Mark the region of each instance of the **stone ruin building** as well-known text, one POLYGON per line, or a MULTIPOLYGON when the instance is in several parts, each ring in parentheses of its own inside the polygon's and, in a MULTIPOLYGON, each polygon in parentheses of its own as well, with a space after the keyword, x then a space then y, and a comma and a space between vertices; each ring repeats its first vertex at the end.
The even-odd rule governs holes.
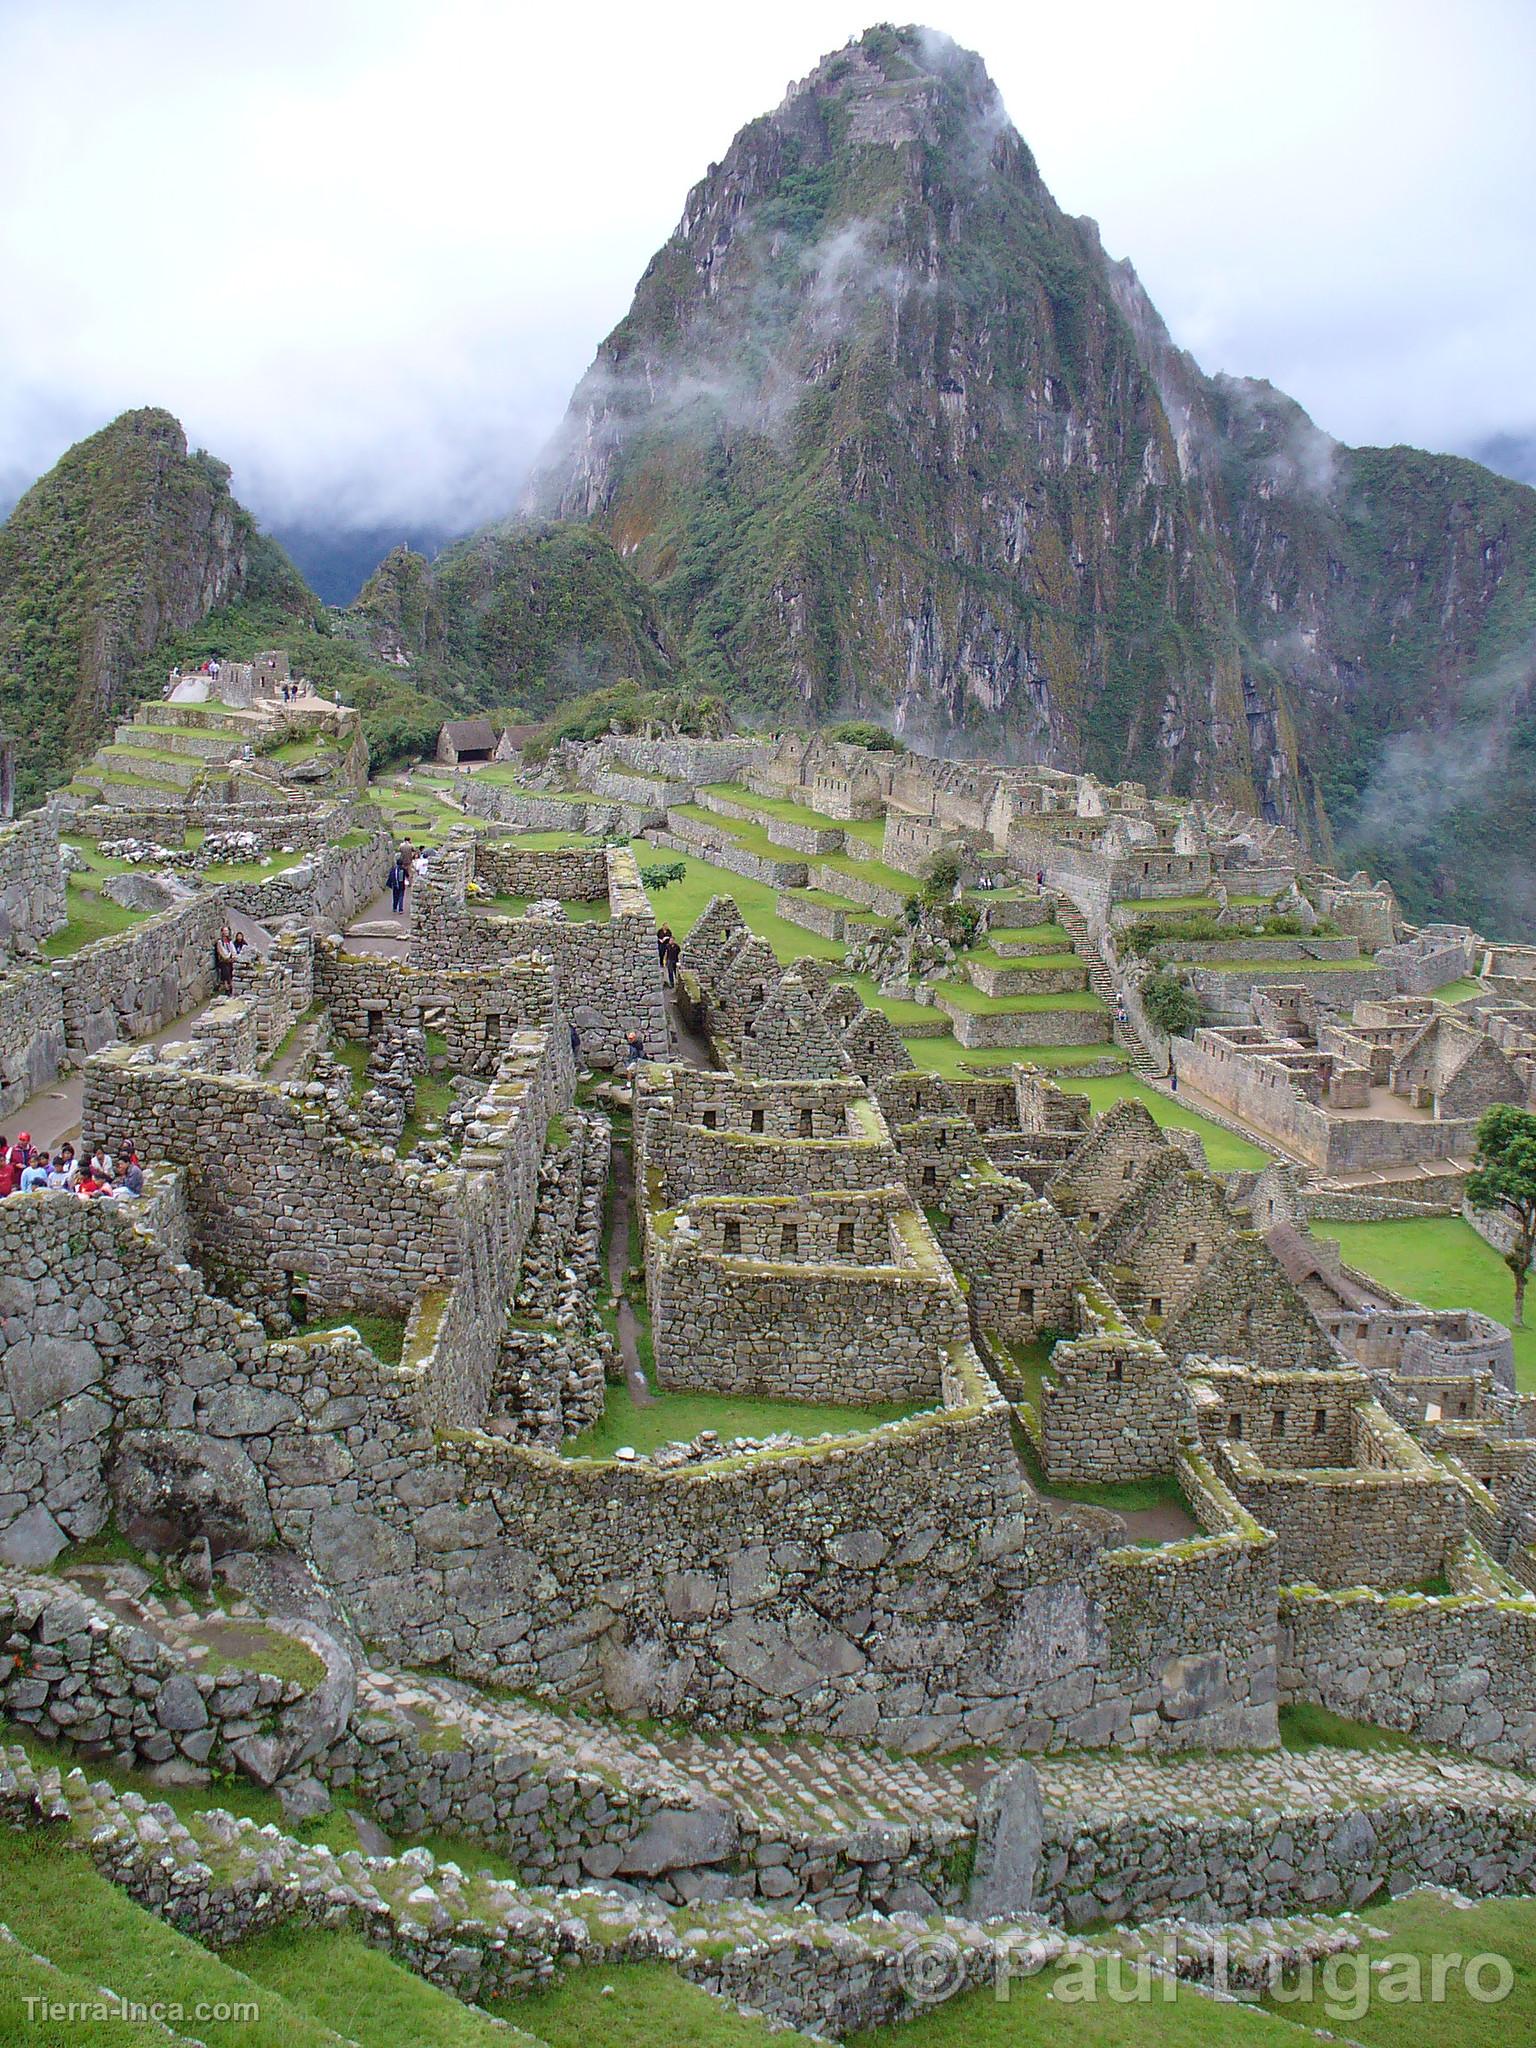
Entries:
MULTIPOLYGON (((932 1916, 976 1982, 1021 1938, 1047 1956, 1089 1923, 1296 1921, 1285 1940, 1327 1947, 1327 1911, 1433 1880, 1475 1895, 1536 1887, 1536 1402, 1515 1392, 1509 1334, 1480 1315, 1420 1308, 1352 1271, 1323 1236, 1304 1144, 1262 1171, 1211 1174, 1200 1143, 1127 1100, 1106 1111, 1022 1064, 946 1080, 914 1069, 890 1023, 815 959, 784 966, 721 895, 687 937, 672 1034, 646 892, 625 846, 534 851, 470 814, 434 852, 394 951, 348 940, 393 841, 376 809, 331 782, 277 828, 314 844, 282 875, 206 889, 49 972, 32 946, 62 914, 55 817, 5 828, 0 861, 13 958, 0 984, 0 1089, 80 1063, 85 1130, 134 1136, 149 1176, 132 1204, 39 1193, 0 1201, 0 1712, 94 1756, 184 1779, 225 1770, 277 1787, 296 1818, 351 1790, 400 1833, 456 1833, 513 1861, 522 1883, 463 1885, 421 1854, 358 1865, 206 1815, 160 1834, 201 1927, 233 1939, 260 1883, 292 1913, 314 1900, 471 1999, 527 1981, 561 1953, 660 1955, 727 1998, 826 2033, 915 2011, 900 1965, 902 1934, 932 1916), (838 1429, 582 1453, 625 1373, 618 1285, 645 1303, 654 1390, 837 1406, 838 1429), (220 1581, 241 1625, 303 1646, 317 1679, 252 1681, 207 1656, 206 1619, 144 1570, 71 1558, 112 1529, 193 1589, 220 1581), (1410 1740, 1391 1757, 1281 1750, 1277 1713, 1296 1702, 1379 1723, 1410 1740), (236 907, 270 935, 179 1039, 154 1043, 160 1025, 209 995, 209 923, 236 907), (1149 1526, 1073 1494, 1133 1477, 1161 1484, 1169 1507, 1149 1526), (605 1079, 635 1029, 658 1052, 623 1090, 605 1079), (608 1245, 619 1184, 635 1218, 638 1272, 608 1245)), ((645 781, 687 787, 750 772, 766 790, 810 790, 828 820, 883 821, 884 860, 916 873, 939 836, 1077 906, 1223 889, 1294 886, 1299 852, 1279 829, 1045 771, 985 771, 794 741, 607 744, 581 807, 646 812, 645 781)), ((1341 1016, 1283 985, 1254 992, 1251 1025, 1205 1026, 1177 1057, 1234 1067, 1301 1110, 1356 1113, 1386 1090, 1446 1129, 1528 1088, 1516 1012, 1449 1020, 1396 983, 1341 1016)), ((0 1754, 0 1806, 88 1832, 101 1865, 144 1900, 160 1896, 129 1804, 0 1754)), ((247 816, 244 766, 226 762, 230 806, 247 816)))

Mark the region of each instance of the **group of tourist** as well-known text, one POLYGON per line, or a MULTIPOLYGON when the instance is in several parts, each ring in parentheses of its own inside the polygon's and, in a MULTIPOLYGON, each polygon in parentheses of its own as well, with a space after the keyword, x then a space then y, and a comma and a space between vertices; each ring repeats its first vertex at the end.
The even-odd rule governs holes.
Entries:
POLYGON ((669 926, 664 924, 657 928, 658 955, 669 987, 675 987, 678 966, 680 961, 681 945, 669 926))
POLYGON ((53 1154, 33 1146, 30 1133, 23 1131, 11 1145, 0 1134, 0 1196, 64 1189, 84 1199, 108 1198, 112 1199, 135 1198, 144 1192, 144 1172, 136 1152, 130 1144, 118 1160, 104 1147, 91 1147, 82 1160, 71 1143, 64 1143, 53 1154))
POLYGON ((214 961, 218 979, 225 994, 232 994, 235 963, 243 956, 248 943, 243 932, 235 932, 227 922, 222 925, 214 946, 214 961))
POLYGON ((386 878, 386 885, 390 891, 392 912, 397 915, 403 912, 406 892, 412 882, 427 873, 429 858, 428 850, 424 848, 418 851, 407 838, 397 850, 386 878))

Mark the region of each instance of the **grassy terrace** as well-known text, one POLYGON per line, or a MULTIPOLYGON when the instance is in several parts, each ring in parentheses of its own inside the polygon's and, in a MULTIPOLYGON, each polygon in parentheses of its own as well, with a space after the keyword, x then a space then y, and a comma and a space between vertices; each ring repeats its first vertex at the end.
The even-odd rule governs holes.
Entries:
POLYGON ((989 946, 969 950, 962 956, 963 964, 974 964, 997 970, 1060 969, 1081 964, 1086 974, 1086 963, 1079 963, 1076 955, 1068 948, 1054 952, 1000 955, 989 946))
MULTIPOLYGON (((1434 1308, 1474 1308, 1508 1325, 1513 1311, 1512 1275, 1498 1254, 1460 1217, 1429 1217, 1425 1219, 1354 1223, 1329 1220, 1315 1225, 1315 1235, 1338 1239, 1346 1262, 1397 1291, 1434 1308)), ((1536 1328, 1513 1331, 1517 1381, 1522 1392, 1536 1393, 1536 1328)))
MULTIPOLYGON (((879 861, 847 854, 801 855, 770 840, 765 825, 720 816, 697 805, 686 804, 674 807, 679 815, 717 830, 757 857, 780 862, 804 860, 862 880, 905 897, 914 892, 918 885, 914 877, 879 861)), ((823 826, 838 826, 840 821, 824 819, 813 813, 807 815, 823 826)))
POLYGON ((1024 1012, 1065 1011, 1079 1012, 1102 1011, 1107 1007, 1103 1000, 1090 990, 989 997, 968 982, 947 981, 935 984, 936 992, 966 1011, 990 1014, 1014 1014, 1024 1012))
POLYGON ((1201 1136, 1212 1170, 1223 1171, 1264 1166, 1270 1157, 1256 1145, 1234 1135, 1225 1128, 1134 1077, 1065 1078, 1062 1084, 1073 1092, 1087 1095, 1096 1114, 1127 1098, 1142 1101, 1160 1127, 1193 1130, 1201 1136))
POLYGON ((964 1049, 952 1035, 922 1036, 914 1034, 903 1037, 914 1068, 952 1080, 963 1080, 974 1073, 1024 1064, 1061 1077, 1061 1085, 1079 1090, 1086 1086, 1071 1070, 1107 1059, 1126 1065, 1124 1055, 1111 1043, 1083 1045, 978 1048, 964 1049))
POLYGON ((1460 1004, 1485 993, 1485 985, 1479 978, 1463 977, 1447 983, 1432 991, 1435 1000, 1451 1004, 1460 1004))
POLYGON ((1369 955, 1343 959, 1315 959, 1304 957, 1272 959, 1238 957, 1215 959, 1169 960, 1169 967, 1216 973, 1243 973, 1256 969, 1268 974, 1282 975, 1340 972, 1355 972, 1373 967, 1369 955))
POLYGON ((808 806, 789 800, 762 796, 740 785, 726 783, 705 786, 708 794, 736 803, 762 816, 818 829, 843 831, 847 836, 877 850, 883 846, 884 820, 841 820, 821 813, 808 806))
POLYGON ((669 1442, 688 1442, 705 1430, 714 1430, 725 1441, 737 1436, 761 1437, 785 1431, 804 1436, 858 1432, 932 1408, 934 1402, 892 1403, 858 1407, 665 1391, 658 1390, 653 1402, 637 1406, 626 1385, 611 1383, 606 1388, 603 1416, 591 1428, 561 1444, 561 1455, 576 1458, 609 1459, 623 1445, 645 1453, 669 1442))
POLYGON ((999 943, 1025 945, 1036 951, 1050 953, 1073 951, 1071 938, 1064 928, 1054 923, 1041 924, 1013 926, 994 926, 985 936, 985 945, 995 948, 999 943))
POLYGON ((929 1034, 950 1036, 949 1021, 943 1012, 935 1006, 883 995, 871 977, 864 975, 838 975, 838 981, 854 988, 867 1007, 882 1012, 899 1031, 909 1031, 918 1036, 929 1034))
MULTIPOLYGON (((1211 896, 1188 896, 1184 897, 1154 897, 1125 899, 1114 904, 1114 910, 1134 915, 1154 915, 1162 913, 1216 913, 1220 908, 1219 900, 1211 896)), ((1268 903, 1271 899, 1259 896, 1235 895, 1228 898, 1229 906, 1255 908, 1268 903)))

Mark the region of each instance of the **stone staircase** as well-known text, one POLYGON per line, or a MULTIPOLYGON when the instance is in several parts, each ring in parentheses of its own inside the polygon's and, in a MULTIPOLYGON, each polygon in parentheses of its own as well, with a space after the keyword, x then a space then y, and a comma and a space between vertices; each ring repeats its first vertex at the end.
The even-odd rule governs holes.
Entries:
MULTIPOLYGON (((1115 978, 1093 940, 1086 915, 1069 902, 1064 901, 1058 913, 1058 921, 1070 936, 1074 951, 1087 967, 1089 988, 1104 1001, 1113 1015, 1117 1008, 1119 992, 1115 978)), ((1115 1015, 1112 1028, 1112 1041, 1126 1053, 1133 1071, 1144 1078, 1160 1077, 1162 1070, 1153 1058, 1128 1015, 1123 1020, 1115 1015)))

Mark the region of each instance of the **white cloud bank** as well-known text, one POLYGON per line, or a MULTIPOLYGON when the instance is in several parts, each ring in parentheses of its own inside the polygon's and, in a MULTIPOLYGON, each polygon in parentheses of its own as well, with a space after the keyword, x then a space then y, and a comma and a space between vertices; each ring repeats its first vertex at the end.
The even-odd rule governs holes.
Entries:
MULTIPOLYGON (((164 403, 235 470, 239 493, 272 519, 465 526, 513 506, 529 463, 693 183, 741 124, 875 14, 792 0, 762 11, 698 4, 550 9, 480 0, 273 0, 241 10, 184 0, 0 0, 0 490, 21 488, 75 438, 130 404, 164 403)), ((956 0, 929 13, 930 23, 980 51, 1062 205, 1098 218, 1107 249, 1131 257, 1174 334, 1207 368, 1271 377, 1339 438, 1459 446, 1536 432, 1536 215, 1532 211, 1536 11, 1523 0, 1298 0, 1282 13, 1203 0, 1072 9, 1009 0, 956 0)))

